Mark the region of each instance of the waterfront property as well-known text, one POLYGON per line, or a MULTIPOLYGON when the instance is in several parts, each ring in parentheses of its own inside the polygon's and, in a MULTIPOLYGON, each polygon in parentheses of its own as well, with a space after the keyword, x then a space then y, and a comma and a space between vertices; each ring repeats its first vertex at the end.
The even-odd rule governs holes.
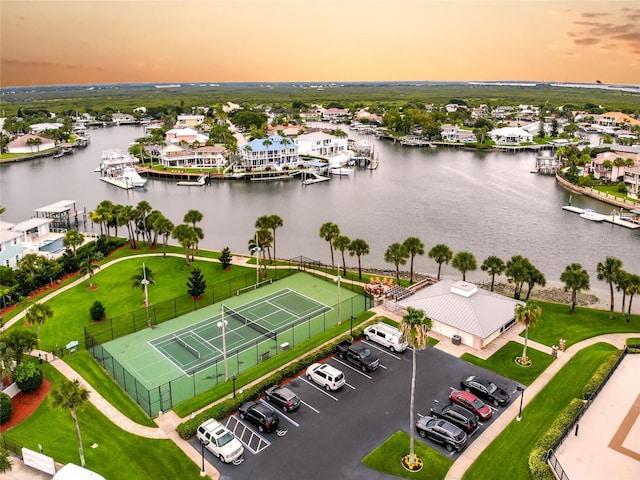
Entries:
POLYGON ((53 149, 55 146, 55 141, 51 139, 34 134, 28 134, 17 137, 6 145, 6 149, 8 153, 15 154, 30 154, 36 152, 40 152, 53 149))
POLYGON ((103 151, 99 170, 101 175, 100 179, 105 182, 119 187, 125 189, 144 187, 147 180, 143 178, 139 175, 134 167, 138 162, 137 158, 129 154, 116 149, 112 149, 103 151))
POLYGON ((492 130, 488 133, 489 137, 497 144, 516 144, 533 142, 534 135, 521 128, 515 127, 504 127, 492 130))
POLYGON ((194 168, 198 169, 205 168, 224 168, 228 163, 228 151, 222 145, 204 146, 196 148, 175 144, 170 144, 162 147, 159 153, 159 161, 162 166, 168 168, 194 168))
POLYGON ((297 143, 279 135, 275 135, 262 139, 255 139, 240 147, 243 167, 252 169, 279 168, 284 166, 291 167, 297 166, 299 160, 297 143))

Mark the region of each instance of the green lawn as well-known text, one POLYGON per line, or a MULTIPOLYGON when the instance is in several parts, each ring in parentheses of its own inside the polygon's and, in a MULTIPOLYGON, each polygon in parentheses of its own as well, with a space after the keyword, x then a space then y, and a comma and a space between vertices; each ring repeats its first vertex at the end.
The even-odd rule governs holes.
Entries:
POLYGON ((574 314, 569 314, 569 306, 565 304, 559 304, 539 301, 538 305, 542 307, 542 318, 536 326, 529 329, 529 339, 549 346, 558 345, 560 337, 566 339, 568 347, 573 344, 592 337, 609 333, 619 333, 640 332, 640 315, 631 315, 631 322, 626 322, 625 318, 619 313, 615 313, 613 320, 609 320, 609 311, 596 310, 580 307, 576 307, 574 314))
POLYGON ((532 359, 533 363, 530 367, 522 367, 516 364, 514 360, 517 357, 522 355, 523 345, 516 342, 509 342, 486 360, 467 353, 463 354, 461 358, 466 361, 473 364, 492 371, 525 385, 530 385, 553 361, 553 357, 530 347, 527 348, 527 356, 532 359))
MULTIPOLYGON (((497 478, 522 479, 529 479, 528 457, 537 440, 548 430, 557 416, 572 399, 581 397, 584 386, 602 362, 616 348, 609 344, 598 343, 580 351, 564 366, 523 411, 521 422, 513 420, 507 427, 485 450, 466 472, 463 478, 469 480, 481 480, 497 478)), ((524 395, 528 395, 525 389, 524 395)))
POLYGON ((418 472, 408 472, 401 464, 402 457, 409 453, 410 436, 401 430, 393 434, 378 447, 362 459, 363 464, 377 471, 403 478, 437 480, 444 479, 453 462, 451 458, 441 454, 428 446, 417 438, 414 444, 414 452, 425 462, 422 470, 418 472))
MULTIPOLYGON (((165 479, 199 479, 199 467, 192 461, 170 440, 154 440, 130 434, 122 430, 88 402, 78 413, 87 468, 96 471, 108 479, 126 478, 130 480, 165 479)), ((26 447, 38 452, 38 445, 42 445, 45 454, 51 456, 59 463, 80 463, 76 433, 70 413, 60 409, 54 409, 48 397, 31 416, 6 433, 8 437, 21 443, 26 447)), ((43 368, 45 375, 54 385, 62 380, 62 375, 50 365, 44 363, 43 368)))

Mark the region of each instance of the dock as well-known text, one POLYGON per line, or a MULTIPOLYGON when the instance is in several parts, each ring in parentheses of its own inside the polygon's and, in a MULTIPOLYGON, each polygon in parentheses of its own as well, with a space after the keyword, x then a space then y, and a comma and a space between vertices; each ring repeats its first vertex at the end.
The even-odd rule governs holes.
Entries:
MULTIPOLYGON (((601 221, 631 229, 640 229, 640 221, 638 224, 634 221, 626 220, 619 211, 614 210, 611 215, 606 215, 595 213, 591 214, 598 219, 595 221, 601 221)), ((563 206, 562 209, 573 213, 581 214, 585 214, 585 209, 580 208, 568 205, 569 206, 563 206)))
POLYGON ((180 181, 176 183, 176 185, 181 186, 204 186, 208 180, 209 176, 207 173, 203 173, 205 174, 200 175, 196 181, 180 181))

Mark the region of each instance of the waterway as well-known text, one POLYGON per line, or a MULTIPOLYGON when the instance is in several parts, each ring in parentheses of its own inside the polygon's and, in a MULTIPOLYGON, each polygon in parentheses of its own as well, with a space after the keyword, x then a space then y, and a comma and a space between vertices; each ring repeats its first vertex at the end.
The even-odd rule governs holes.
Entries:
MULTIPOLYGON (((420 237, 428 250, 438 243, 446 243, 454 252, 465 250, 472 252, 480 263, 491 254, 506 260, 517 253, 528 257, 550 282, 559 282, 560 273, 571 263, 579 263, 590 272, 592 286, 606 287, 595 278, 596 264, 609 256, 620 258, 628 271, 640 273, 640 232, 605 223, 593 223, 560 208, 569 202, 569 194, 550 177, 529 173, 535 162, 535 153, 470 152, 452 148, 405 147, 348 132, 354 137, 374 142, 380 161, 377 171, 359 169, 351 177, 334 177, 331 181, 305 186, 298 180, 272 182, 220 181, 204 187, 178 187, 174 181, 149 179, 145 190, 124 190, 102 182, 95 171, 103 149, 126 149, 143 131, 138 125, 93 129, 90 147, 59 159, 46 158, 0 166, 0 205, 7 208, 2 220, 16 222, 35 216, 33 209, 61 200, 75 200, 78 209, 93 210, 104 198, 116 203, 134 205, 144 199, 178 225, 189 208, 204 213, 202 225, 205 235, 201 247, 219 250, 227 246, 234 252, 248 254, 247 244, 254 232, 255 219, 263 215, 278 214, 285 224, 276 231, 278 256, 284 258, 303 256, 331 263, 329 244, 318 236, 320 227, 325 222, 336 223, 344 235, 365 240, 370 246, 370 253, 362 258, 363 267, 395 269, 393 265, 384 262, 384 253, 390 244, 403 241, 410 236, 420 237)), ((571 204, 609 215, 613 208, 601 202, 574 194, 571 204)), ((437 273, 437 264, 424 255, 415 258, 415 272, 437 273)), ((479 269, 466 275, 469 281, 485 280, 487 276, 479 269)), ((446 264, 443 269, 444 276, 459 277, 459 272, 446 264)), ((357 267, 357 258, 346 255, 347 266, 357 267)), ((341 261, 338 251, 334 260, 341 261)))

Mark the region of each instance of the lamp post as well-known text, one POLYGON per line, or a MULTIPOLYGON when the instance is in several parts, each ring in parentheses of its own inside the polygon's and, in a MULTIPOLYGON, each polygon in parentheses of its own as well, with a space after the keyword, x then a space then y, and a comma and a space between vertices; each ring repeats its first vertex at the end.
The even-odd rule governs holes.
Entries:
POLYGON ((237 376, 235 375, 232 376, 233 390, 233 398, 236 398, 236 384, 237 376))
POLYGON ((228 379, 227 355, 226 352, 226 341, 225 328, 228 322, 224 318, 224 305, 222 305, 222 320, 217 323, 217 328, 221 328, 222 332, 223 350, 223 357, 224 369, 225 381, 229 380, 228 379))
POLYGON ((336 281, 337 283, 338 291, 337 296, 338 306, 337 304, 338 325, 341 324, 341 279, 340 275, 339 275, 334 278, 335 283, 336 281))
POLYGON ((521 393, 519 412, 518 416, 517 417, 517 421, 521 421, 522 419, 522 415, 523 399, 525 387, 518 385, 517 387, 517 391, 520 391, 521 393))
POLYGON ((350 335, 353 340, 353 322, 355 319, 356 318, 355 315, 351 315, 350 320, 350 335))
POLYGON ((257 267, 256 274, 256 289, 259 282, 260 272, 260 268, 259 253, 261 249, 258 242, 258 232, 256 232, 255 235, 255 243, 253 249, 252 249, 254 254, 256 258, 257 267))
POLYGON ((147 319, 147 323, 148 327, 151 327, 151 321, 149 313, 148 289, 148 284, 149 286, 150 282, 146 277, 146 270, 145 263, 143 263, 143 279, 141 283, 144 289, 145 299, 145 306, 147 319))
POLYGON ((204 457, 205 450, 205 446, 209 444, 209 441, 204 439, 200 439, 201 445, 202 465, 202 467, 199 475, 203 477, 206 476, 205 463, 205 455, 204 457))

